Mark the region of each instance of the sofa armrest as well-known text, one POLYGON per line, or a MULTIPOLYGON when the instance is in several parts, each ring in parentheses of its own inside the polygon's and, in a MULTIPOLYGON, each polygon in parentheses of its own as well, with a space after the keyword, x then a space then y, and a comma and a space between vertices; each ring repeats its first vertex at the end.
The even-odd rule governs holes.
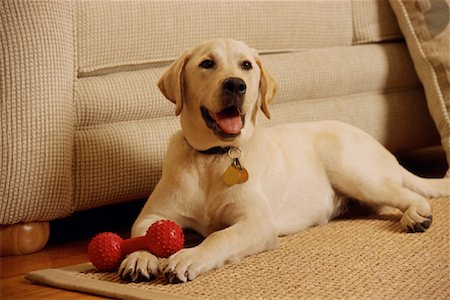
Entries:
POLYGON ((20 1, 6 0, 0 2, 0 74, 1 78, 0 89, 0 150, 0 197, 1 201, 0 224, 12 224, 20 222, 43 221, 65 216, 72 212, 72 167, 74 128, 73 88, 75 79, 75 56, 73 14, 73 3, 69 1, 20 1))

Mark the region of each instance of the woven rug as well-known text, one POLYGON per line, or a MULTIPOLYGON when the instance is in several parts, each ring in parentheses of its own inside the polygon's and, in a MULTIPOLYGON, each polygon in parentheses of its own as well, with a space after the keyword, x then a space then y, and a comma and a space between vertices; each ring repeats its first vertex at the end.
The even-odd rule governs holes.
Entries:
POLYGON ((425 233, 408 234, 401 231, 398 221, 399 215, 366 216, 355 219, 340 219, 323 226, 310 228, 294 235, 281 237, 279 249, 262 253, 225 266, 203 275, 191 282, 174 285, 166 284, 162 278, 154 282, 142 283, 128 283, 122 280, 114 273, 103 273, 95 271, 91 264, 85 264, 59 269, 48 269, 28 273, 26 278, 37 283, 115 298, 132 299, 450 299, 450 198, 431 199, 434 213, 433 226, 425 233))

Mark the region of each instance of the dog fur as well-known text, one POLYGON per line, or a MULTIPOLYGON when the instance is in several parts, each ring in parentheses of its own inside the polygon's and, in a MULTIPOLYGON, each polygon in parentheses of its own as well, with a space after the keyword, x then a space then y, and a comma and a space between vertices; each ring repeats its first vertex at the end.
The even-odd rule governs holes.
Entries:
POLYGON ((132 228, 132 237, 144 235, 150 225, 159 219, 171 219, 184 228, 194 229, 206 238, 196 247, 183 249, 162 262, 148 251, 137 251, 127 256, 118 270, 122 277, 135 281, 150 280, 162 273, 172 282, 185 282, 213 269, 246 256, 277 248, 278 236, 291 234, 311 226, 324 224, 339 214, 346 199, 351 198, 374 207, 388 206, 402 210, 401 226, 408 232, 423 232, 430 226, 432 219, 432 208, 425 197, 450 196, 450 179, 423 179, 412 174, 399 165, 395 157, 368 134, 352 126, 336 121, 327 121, 284 125, 271 128, 261 128, 257 123, 259 108, 270 119, 269 105, 276 93, 276 82, 262 64, 257 52, 238 40, 221 39, 204 43, 182 55, 163 75, 158 84, 164 96, 176 105, 176 114, 180 116, 181 130, 172 137, 163 166, 162 177, 132 228), (233 161, 227 154, 207 154, 199 152, 219 146, 239 148, 242 153, 239 161, 249 174, 248 182, 228 186, 221 180, 224 173, 233 161), (227 108, 235 118, 224 125, 216 119, 227 108), (224 87, 231 80, 231 88, 224 87), (236 117, 237 111, 243 124, 236 117))

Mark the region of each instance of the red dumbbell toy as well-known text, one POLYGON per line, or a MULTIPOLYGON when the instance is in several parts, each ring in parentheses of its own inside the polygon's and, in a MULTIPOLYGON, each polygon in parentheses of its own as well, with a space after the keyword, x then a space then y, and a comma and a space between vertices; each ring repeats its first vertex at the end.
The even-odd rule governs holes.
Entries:
POLYGON ((126 255, 138 250, 146 249, 156 256, 164 258, 169 256, 183 248, 184 242, 184 235, 182 230, 177 223, 168 220, 161 220, 154 223, 149 227, 145 236, 138 237, 124 240, 116 234, 109 232, 100 233, 91 240, 88 246, 88 252, 89 258, 93 265, 100 271, 111 271, 115 270, 126 255))

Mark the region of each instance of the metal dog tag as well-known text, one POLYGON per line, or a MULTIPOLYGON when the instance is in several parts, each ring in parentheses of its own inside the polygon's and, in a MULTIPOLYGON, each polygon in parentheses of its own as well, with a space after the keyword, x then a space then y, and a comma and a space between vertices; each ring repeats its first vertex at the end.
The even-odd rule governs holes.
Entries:
POLYGON ((247 170, 241 166, 239 159, 242 154, 241 150, 238 148, 231 148, 228 152, 229 157, 232 158, 232 163, 227 169, 223 175, 223 179, 225 184, 229 186, 246 182, 250 178, 247 170))
POLYGON ((225 184, 229 186, 231 186, 235 184, 240 183, 241 177, 241 172, 239 169, 232 165, 230 165, 223 175, 223 179, 225 184))

